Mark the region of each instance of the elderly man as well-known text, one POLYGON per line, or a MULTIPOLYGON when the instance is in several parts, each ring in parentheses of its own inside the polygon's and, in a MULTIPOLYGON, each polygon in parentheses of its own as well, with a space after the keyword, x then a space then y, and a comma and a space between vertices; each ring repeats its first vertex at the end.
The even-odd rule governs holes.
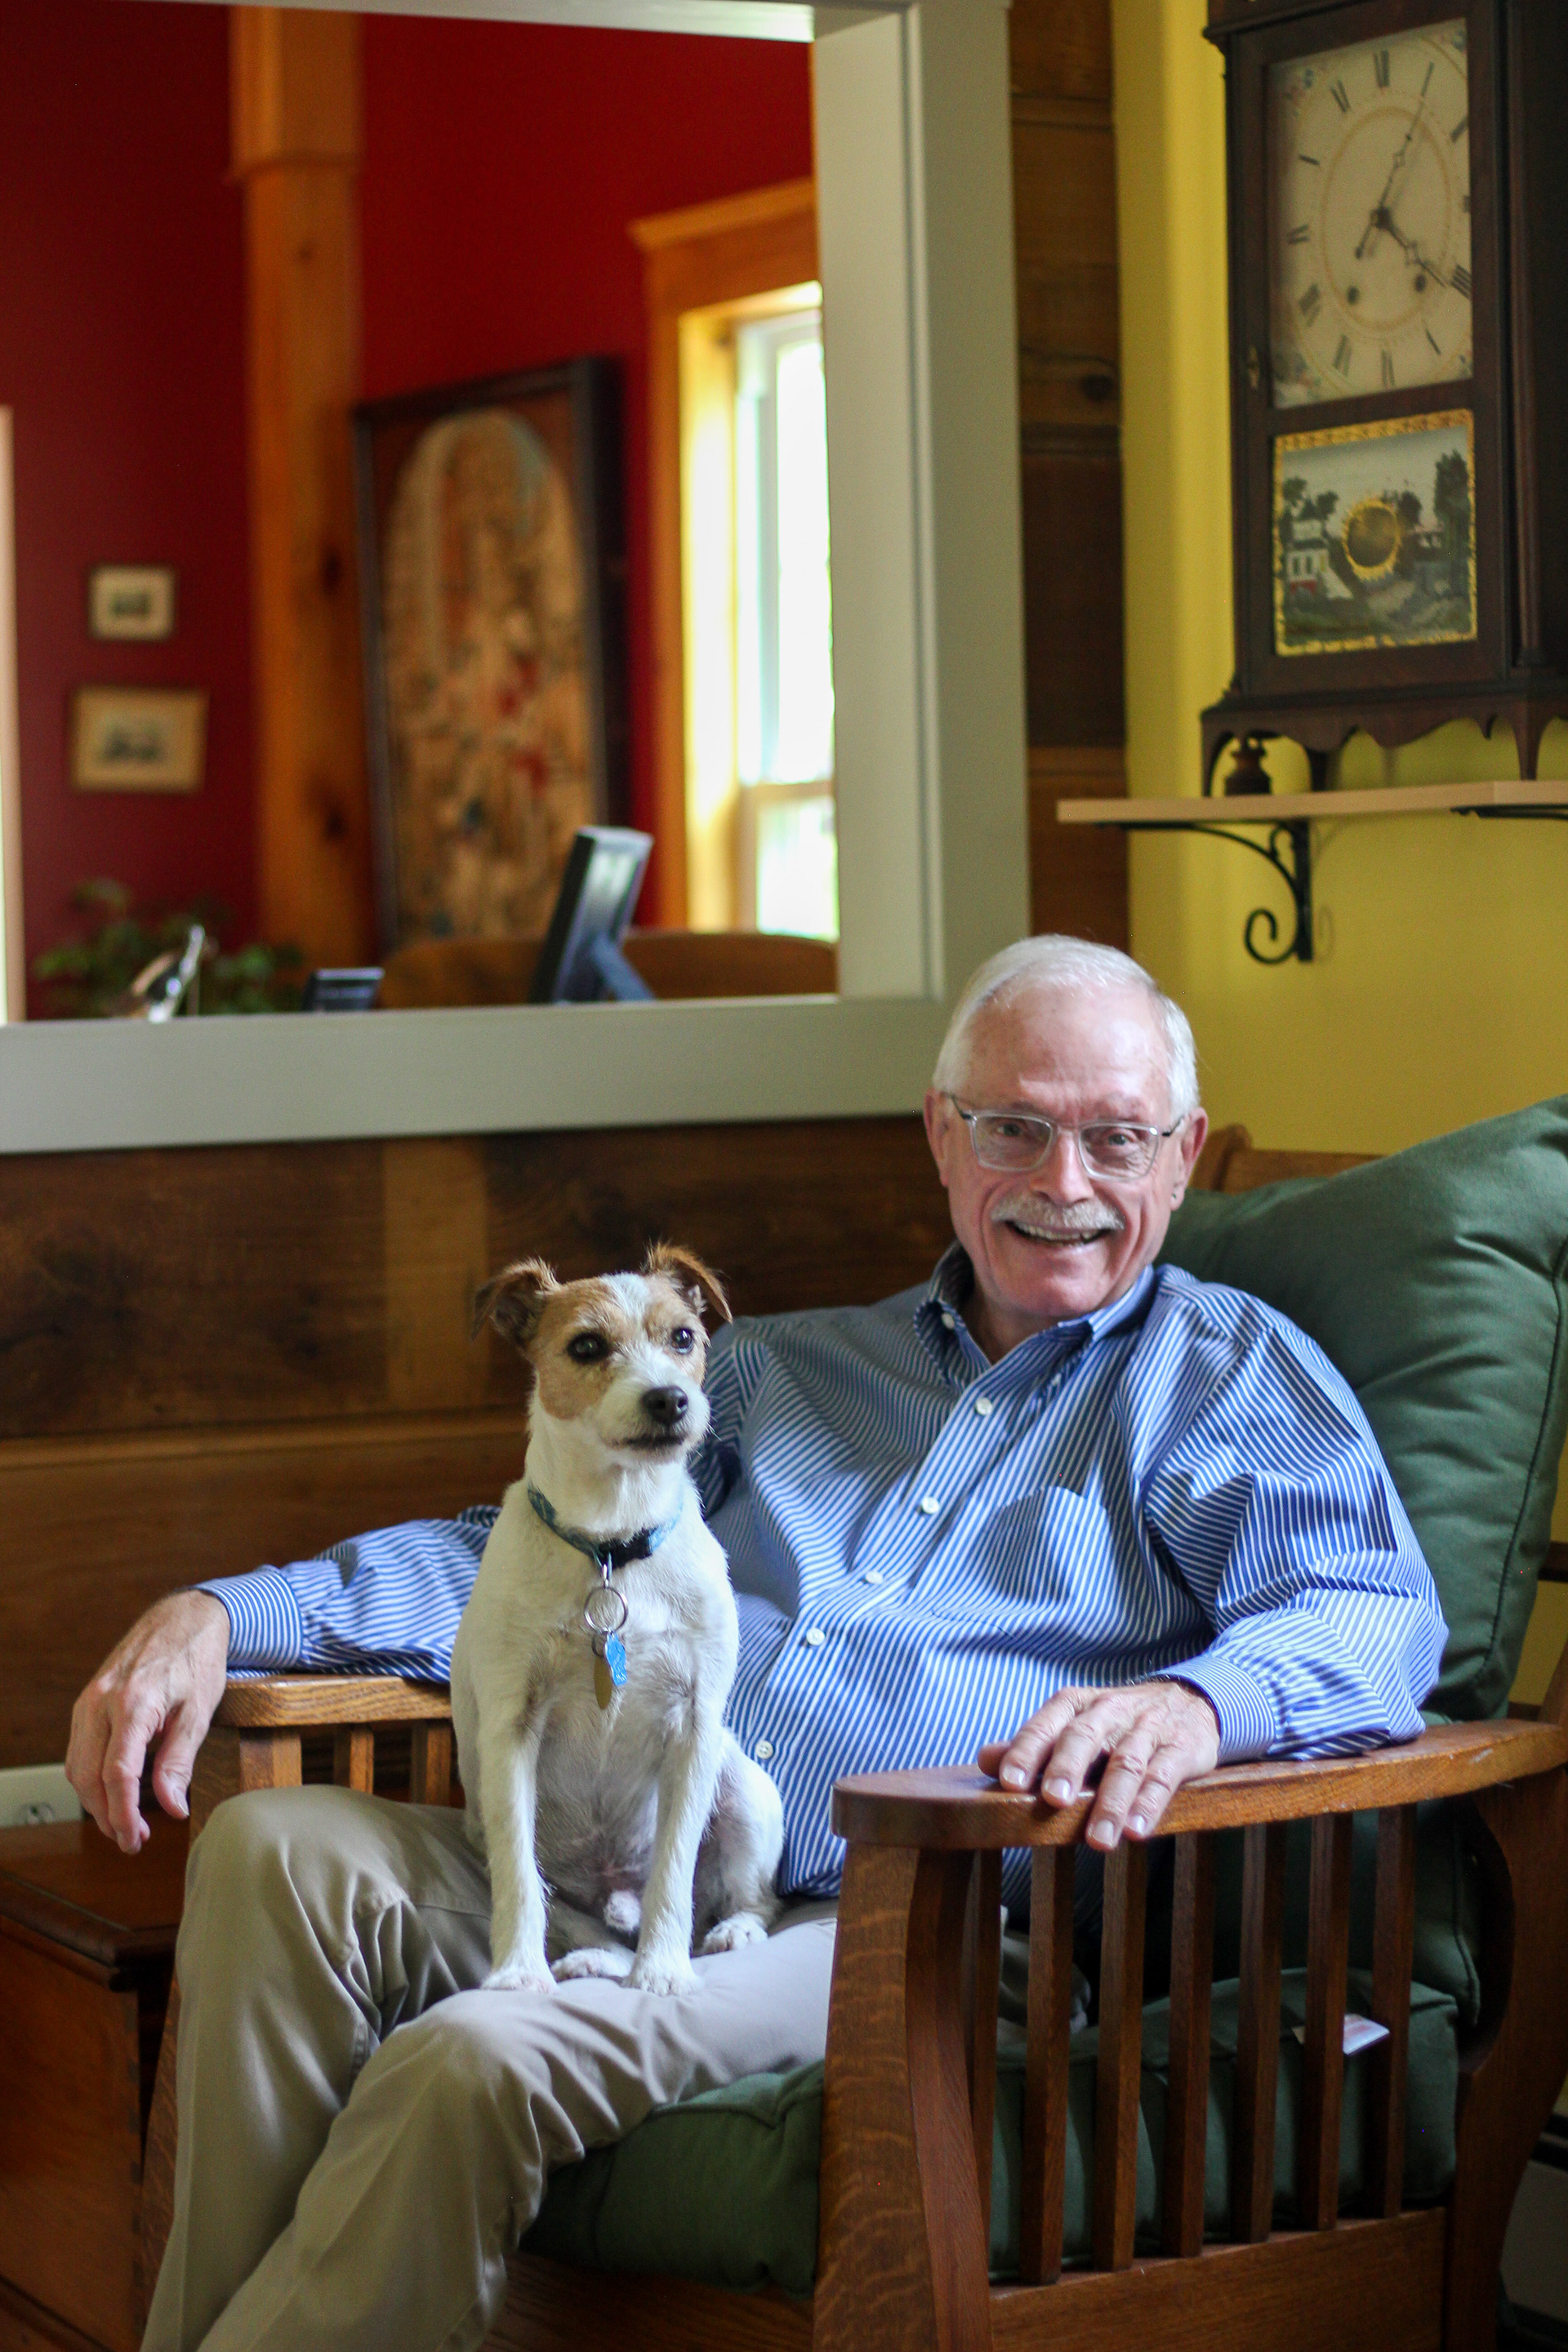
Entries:
MULTIPOLYGON (((977 972, 956 1010, 924 1111, 957 1238, 926 1286, 876 1307, 742 1322, 718 1335, 709 1366, 713 1426, 698 1474, 739 1595, 742 1640, 728 1720, 780 1786, 786 1821, 781 1924, 764 1945, 698 1962, 699 1991, 667 2000, 593 1979, 539 1993, 477 1990, 488 1969, 488 1882, 454 1815, 312 1789, 224 1806, 195 1849, 180 1949, 179 2158, 174 2223, 145 2344, 283 2352, 478 2346, 503 2300, 506 2256, 537 2209, 549 2169, 630 2130, 651 2108, 747 2073, 805 2063, 824 2050, 837 1860, 826 1798, 841 1771, 964 1759, 1063 1805, 1103 1762, 1089 1836, 1100 1849, 1154 1832, 1174 1789, 1223 1759, 1339 1751, 1415 1735, 1445 1638, 1433 1586, 1366 1423, 1347 1387, 1302 1333, 1258 1301, 1153 1265, 1205 1136, 1188 1024, 1129 958, 1068 940, 1035 939, 977 972)), ((135 1626, 78 1702, 69 1770, 86 1805, 129 1852, 145 1836, 136 1793, 150 1743, 159 1801, 176 1814, 226 1665, 394 1664, 441 1674, 493 1511, 368 1536, 321 1559, 171 1596, 135 1626)))

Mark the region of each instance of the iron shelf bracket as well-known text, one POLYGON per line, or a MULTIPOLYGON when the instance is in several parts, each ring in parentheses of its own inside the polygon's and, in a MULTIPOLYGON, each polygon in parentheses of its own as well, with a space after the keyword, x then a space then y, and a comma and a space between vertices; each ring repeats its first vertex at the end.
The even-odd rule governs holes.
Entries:
POLYGON ((1265 841, 1215 823, 1163 823, 1157 825, 1126 822, 1121 829, 1131 832, 1180 831, 1234 842, 1263 858, 1285 883, 1293 902, 1294 928, 1283 945, 1279 945, 1280 926, 1272 909, 1261 906, 1249 912, 1243 930, 1247 952, 1263 966, 1277 966, 1294 959, 1308 964, 1314 960, 1314 940, 1310 820, 1270 823, 1265 841), (1270 945, 1263 949, 1255 943, 1255 932, 1265 927, 1270 945))

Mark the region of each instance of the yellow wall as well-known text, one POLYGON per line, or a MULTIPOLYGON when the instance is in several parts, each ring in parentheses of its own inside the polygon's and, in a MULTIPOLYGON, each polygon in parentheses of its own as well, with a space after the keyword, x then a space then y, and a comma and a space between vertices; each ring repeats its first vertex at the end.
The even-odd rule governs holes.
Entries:
MULTIPOLYGON (((1190 1012, 1200 1046, 1206 1105, 1218 1121, 1244 1120, 1266 1146, 1384 1151, 1568 1088, 1568 825, 1441 817, 1322 824, 1317 831, 1320 960, 1266 971, 1244 953, 1241 928, 1251 907, 1269 903, 1284 919, 1287 895, 1258 860, 1222 842, 1135 835, 1131 843, 1132 950, 1190 1012)), ((1219 53, 1202 38, 1205 0, 1113 0, 1122 354, 1129 790, 1138 794, 1195 793, 1201 786, 1198 711, 1223 693, 1231 667, 1223 81, 1219 53)), ((1518 774, 1510 737, 1458 725, 1394 755, 1358 737, 1342 761, 1345 783, 1454 782, 1518 774)), ((1568 1597, 1560 1587, 1542 1602, 1520 1685, 1544 1684, 1548 1616, 1568 1634, 1568 1597)), ((1291 748, 1270 753, 1277 789, 1303 789, 1306 764, 1291 748)), ((1541 772, 1568 777, 1568 729, 1552 728, 1541 772)), ((1568 1504, 1560 1501, 1557 1533, 1568 1538, 1568 1504)))

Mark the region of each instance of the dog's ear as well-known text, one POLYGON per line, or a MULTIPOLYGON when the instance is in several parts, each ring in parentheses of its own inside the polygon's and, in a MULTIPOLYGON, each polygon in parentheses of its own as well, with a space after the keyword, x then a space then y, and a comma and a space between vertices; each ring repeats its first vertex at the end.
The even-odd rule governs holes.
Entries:
POLYGON ((512 1263, 480 1288, 475 1297, 470 1337, 477 1337, 488 1320, 516 1348, 525 1351, 537 1330, 545 1297, 560 1286, 552 1268, 541 1259, 530 1258, 512 1263))
POLYGON ((647 1276, 661 1276, 673 1284, 699 1315, 710 1307, 718 1319, 727 1323, 733 1318, 719 1276, 690 1250, 660 1240, 650 1245, 642 1269, 647 1276))

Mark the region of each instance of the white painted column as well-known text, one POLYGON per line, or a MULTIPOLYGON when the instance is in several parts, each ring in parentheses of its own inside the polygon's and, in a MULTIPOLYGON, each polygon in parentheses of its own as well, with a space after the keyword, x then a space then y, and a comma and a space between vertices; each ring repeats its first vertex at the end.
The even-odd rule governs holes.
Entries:
POLYGON ((997 0, 921 0, 903 15, 834 30, 831 12, 819 10, 815 79, 832 521, 841 917, 841 986, 845 993, 950 995, 982 958, 1028 928, 1027 830, 1016 362, 1006 12, 997 0))

